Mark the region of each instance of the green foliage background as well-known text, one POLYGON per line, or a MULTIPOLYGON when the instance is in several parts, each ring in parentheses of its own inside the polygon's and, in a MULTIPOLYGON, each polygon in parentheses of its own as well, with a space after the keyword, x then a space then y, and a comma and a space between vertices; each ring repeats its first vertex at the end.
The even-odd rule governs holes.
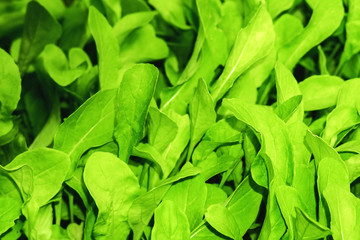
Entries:
POLYGON ((1 0, 0 7, 0 238, 5 240, 20 239, 40 240, 121 239, 185 240, 250 239, 336 239, 360 240, 360 115, 360 0, 86 0, 1 0))

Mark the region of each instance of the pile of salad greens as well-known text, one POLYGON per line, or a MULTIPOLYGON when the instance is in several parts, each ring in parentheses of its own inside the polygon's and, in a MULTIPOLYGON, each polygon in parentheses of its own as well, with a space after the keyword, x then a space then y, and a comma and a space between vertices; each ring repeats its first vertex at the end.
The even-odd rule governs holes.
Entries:
POLYGON ((4 240, 23 239, 37 240, 126 239, 145 240, 290 239, 313 239, 360 240, 360 34, 360 0, 50 0, 1 0, 0 8, 0 238, 4 240))

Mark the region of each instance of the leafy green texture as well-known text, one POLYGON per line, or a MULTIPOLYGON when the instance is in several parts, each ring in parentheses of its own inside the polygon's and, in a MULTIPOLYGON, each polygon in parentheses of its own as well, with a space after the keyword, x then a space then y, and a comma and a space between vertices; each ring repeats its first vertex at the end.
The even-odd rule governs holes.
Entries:
POLYGON ((156 239, 222 240, 227 239, 291 240, 310 239, 360 239, 360 95, 359 0, 75 0, 0 1, 0 239, 58 240, 123 239, 145 240, 156 239))
POLYGON ((0 102, 1 106, 0 111, 0 146, 6 143, 10 140, 5 136, 10 133, 13 127, 12 112, 15 110, 20 99, 21 85, 21 80, 19 70, 13 59, 7 54, 4 50, 0 49, 0 61, 1 65, 0 74, 2 76, 0 82, 1 87, 0 96, 0 102))
POLYGON ((155 211, 155 218, 154 216, 155 222, 154 227, 151 235, 153 239, 173 239, 175 240, 190 239, 190 235, 189 224, 187 220, 186 216, 177 206, 174 202, 164 200, 155 211))
POLYGON ((90 7, 89 12, 89 27, 95 41, 97 49, 98 54, 99 68, 99 81, 101 89, 108 89, 115 88, 119 86, 119 73, 118 58, 120 50, 119 45, 116 38, 112 28, 111 27, 104 16, 94 7, 90 7))
POLYGON ((309 50, 317 45, 323 41, 331 35, 339 26, 342 20, 344 15, 344 11, 343 4, 341 0, 331 0, 326 2, 322 1, 315 1, 313 8, 313 12, 309 21, 303 31, 296 37, 290 42, 281 48, 279 52, 279 58, 288 68, 292 69, 296 64, 309 50))
POLYGON ((266 56, 270 51, 274 43, 275 34, 274 33, 272 21, 270 16, 264 6, 260 6, 247 27, 239 31, 237 36, 235 42, 225 66, 224 70, 219 78, 212 87, 212 95, 215 101, 218 101, 232 86, 235 80, 256 62, 266 56))
POLYGON ((211 125, 215 123, 216 119, 216 113, 214 107, 214 103, 210 94, 203 79, 200 79, 194 96, 192 100, 189 105, 189 113, 191 120, 191 126, 190 143, 188 156, 190 157, 195 145, 199 142, 204 134, 211 125))
POLYGON ((75 68, 71 69, 69 65, 68 61, 65 55, 60 48, 52 44, 50 44, 45 47, 43 54, 44 54, 44 64, 46 69, 51 77, 55 82, 61 86, 66 86, 70 84, 82 75, 85 69, 79 68, 75 68))
POLYGON ((313 76, 306 79, 299 84, 300 89, 302 93, 304 101, 304 111, 312 111, 327 108, 335 105, 336 104, 339 91, 342 88, 343 80, 337 77, 333 76, 325 76, 319 75, 321 76, 313 76))
POLYGON ((56 42, 60 38, 61 32, 61 27, 59 23, 54 18, 42 5, 35 1, 30 1, 27 6, 27 8, 24 22, 25 22, 23 34, 18 61, 19 63, 19 68, 21 73, 24 74, 28 67, 35 59, 47 44, 56 42))
POLYGON ((89 157, 85 166, 84 173, 84 181, 99 210, 93 233, 94 237, 100 239, 126 239, 128 234, 129 234, 130 228, 127 222, 127 213, 132 203, 137 196, 140 190, 138 183, 137 178, 126 164, 115 156, 109 153, 97 152, 89 157))
POLYGON ((143 136, 143 129, 150 101, 154 93, 155 87, 158 77, 158 71, 154 66, 147 64, 139 64, 127 70, 123 77, 123 79, 116 95, 115 116, 115 127, 114 136, 119 145, 119 158, 127 162, 133 147, 143 136), (132 92, 130 96, 128 92, 132 92))
POLYGON ((76 167, 78 161, 84 152, 93 147, 100 146, 112 140, 114 128, 114 114, 116 90, 109 90, 100 92, 89 99, 61 125, 55 137, 54 144, 54 148, 66 152, 71 158, 73 167, 76 167), (87 121, 82 121, 82 125, 77 123, 83 118, 88 119, 87 121))

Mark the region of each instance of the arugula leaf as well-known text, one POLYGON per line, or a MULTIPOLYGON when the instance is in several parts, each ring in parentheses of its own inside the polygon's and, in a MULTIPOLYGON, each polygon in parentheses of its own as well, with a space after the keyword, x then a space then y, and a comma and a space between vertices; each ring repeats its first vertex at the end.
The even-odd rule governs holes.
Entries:
POLYGON ((290 69, 293 69, 298 61, 312 48, 320 43, 330 36, 339 26, 343 18, 344 14, 344 9, 343 4, 341 0, 331 0, 326 2, 318 1, 314 4, 313 8, 313 12, 311 18, 302 32, 290 42, 281 48, 279 52, 279 57, 280 61, 284 63, 284 65, 290 69))
POLYGON ((88 20, 89 28, 92 34, 96 44, 98 54, 99 70, 99 81, 101 89, 108 89, 115 88, 119 87, 120 81, 118 73, 119 69, 119 65, 118 61, 120 50, 119 45, 116 38, 113 30, 109 24, 106 19, 96 8, 91 6, 89 10, 89 16, 88 20))
POLYGON ((162 201, 172 201, 178 208, 182 212, 186 214, 189 226, 191 232, 201 221, 204 214, 205 209, 204 209, 207 193, 207 189, 204 180, 200 176, 196 176, 196 177, 189 179, 184 180, 180 182, 174 184, 167 192, 162 201))
POLYGON ((358 24, 359 0, 285 0, 281 1, 269 0, 95 0, 23 1, 0 1, 0 130, 0 238, 5 240, 20 239, 136 239, 261 239, 358 239, 360 183, 360 94, 360 61, 358 24))
POLYGON ((216 119, 216 113, 214 107, 214 103, 212 98, 203 79, 200 79, 196 91, 192 100, 189 105, 189 111, 191 123, 190 126, 191 131, 190 136, 191 136, 190 140, 190 144, 188 152, 188 160, 189 160, 193 150, 195 146, 200 140, 203 135, 211 125, 215 123, 216 119))
POLYGON ((323 76, 312 76, 299 83, 299 87, 301 92, 303 96, 304 106, 304 111, 312 111, 327 108, 336 105, 338 94, 343 84, 343 80, 341 78, 333 76, 323 76))
POLYGON ((176 175, 164 181, 160 184, 149 191, 145 193, 140 195, 133 203, 129 210, 128 214, 129 224, 132 230, 134 235, 134 239, 140 239, 143 232, 146 226, 150 221, 155 210, 171 186, 171 184, 182 179, 193 176, 199 174, 200 170, 197 168, 191 167, 193 168, 188 168, 181 171, 176 175))
POLYGON ((25 22, 18 61, 20 71, 23 76, 27 70, 29 65, 34 61, 37 56, 43 49, 47 44, 56 42, 60 38, 61 32, 61 26, 51 14, 42 5, 35 1, 30 1, 27 6, 25 18, 25 22))
POLYGON ((115 116, 115 123, 114 136, 120 147, 119 150, 119 158, 127 163, 133 147, 143 136, 143 129, 145 122, 145 120, 151 99, 154 93, 156 84, 158 77, 158 72, 157 68, 149 64, 138 64, 126 71, 124 75, 116 95, 115 116), (130 92, 130 96, 127 94, 130 92))
POLYGON ((187 9, 184 6, 186 5, 180 0, 169 1, 159 0, 150 0, 149 2, 161 15, 166 21, 178 28, 186 30, 191 28, 192 27, 187 24, 186 13, 187 9))
POLYGON ((240 230, 236 222, 235 218, 227 208, 221 204, 214 204, 209 207, 206 212, 205 217, 207 221, 213 227, 218 231, 226 236, 230 237, 233 239, 238 239, 239 234, 240 230))
POLYGON ((261 5, 247 27, 239 31, 233 47, 222 73, 219 78, 212 87, 211 92, 216 103, 234 84, 234 81, 252 65, 264 57, 269 54, 270 50, 274 43, 275 36, 271 17, 263 5, 261 5), (256 47, 251 46, 256 42, 256 47), (253 34, 254 31, 257 34, 253 34))
POLYGON ((113 137, 115 112, 114 114, 116 91, 116 89, 110 90, 102 91, 90 98, 76 111, 67 119, 60 126, 54 140, 54 148, 62 151, 68 154, 71 160, 72 170, 75 170, 78 161, 84 152, 93 147, 100 146, 111 141, 113 137), (82 119, 87 119, 87 121, 82 121, 80 125, 78 122, 82 119))
POLYGON ((155 213, 155 222, 153 230, 151 235, 153 239, 173 239, 175 240, 190 239, 190 235, 189 224, 187 220, 186 215, 181 211, 179 209, 174 202, 168 200, 164 200, 156 210, 155 213))
POLYGON ((44 148, 38 148, 19 155, 10 163, 5 168, 12 169, 24 166, 28 166, 32 169, 33 187, 30 200, 23 206, 23 213, 27 219, 27 224, 26 233, 28 237, 32 238, 33 234, 36 234, 36 229, 33 229, 41 218, 41 214, 39 215, 40 208, 49 202, 52 197, 59 191, 68 173, 70 165, 70 159, 66 154, 57 150, 44 148))
MULTIPOLYGON (((4 77, 0 78, 1 91, 0 89, 0 138, 9 133, 13 127, 13 123, 11 115, 14 110, 15 110, 20 99, 21 85, 21 80, 19 70, 14 61, 4 50, 0 49, 0 62, 2 67, 0 69, 0 75, 4 77)), ((0 141, 0 145, 3 145, 5 141, 0 141)))
POLYGON ((70 84, 78 78, 84 73, 84 69, 78 68, 72 68, 71 70, 68 61, 65 55, 60 48, 52 44, 48 44, 45 48, 43 52, 44 56, 44 65, 50 76, 55 82, 61 86, 66 86, 70 84))
POLYGON ((122 161, 115 156, 109 153, 100 152, 96 152, 89 157, 84 169, 84 182, 95 202, 99 211, 97 217, 93 232, 94 238, 119 239, 126 239, 130 231, 130 228, 127 221, 128 217, 127 214, 133 202, 138 195, 140 190, 137 179, 126 163, 122 161))

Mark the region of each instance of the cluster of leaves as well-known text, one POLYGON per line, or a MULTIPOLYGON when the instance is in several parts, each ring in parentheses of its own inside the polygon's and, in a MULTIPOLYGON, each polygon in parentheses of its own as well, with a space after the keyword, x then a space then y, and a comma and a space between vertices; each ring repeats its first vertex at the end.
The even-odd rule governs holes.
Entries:
POLYGON ((360 0, 97 0, 0 0, 0 236, 2 240, 23 239, 121 239, 192 239, 196 240, 239 239, 360 239, 360 93, 360 0))

